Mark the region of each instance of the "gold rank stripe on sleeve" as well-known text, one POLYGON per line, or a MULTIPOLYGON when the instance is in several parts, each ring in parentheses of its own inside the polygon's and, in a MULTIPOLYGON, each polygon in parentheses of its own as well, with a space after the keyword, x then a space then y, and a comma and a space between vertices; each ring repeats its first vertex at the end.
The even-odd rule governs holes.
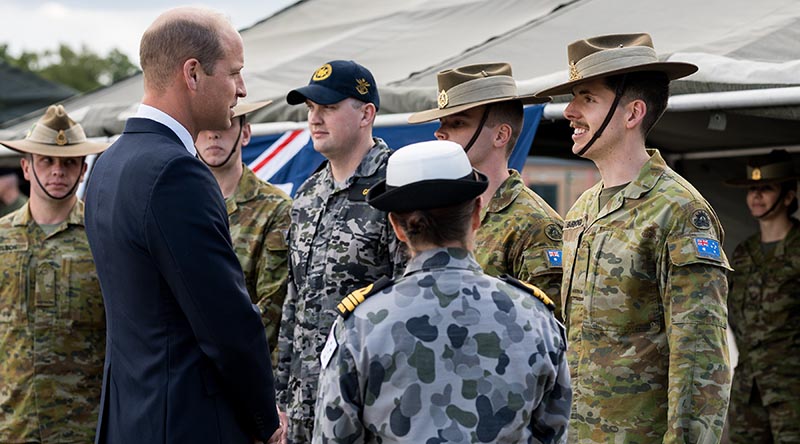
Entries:
POLYGON ((355 308, 370 296, 393 284, 393 280, 384 276, 374 283, 362 288, 355 290, 342 299, 338 305, 337 303, 337 309, 343 318, 347 318, 355 309, 355 308))
POLYGON ((531 294, 542 302, 550 311, 554 311, 556 307, 552 299, 547 296, 541 289, 529 283, 520 280, 506 274, 503 275, 498 278, 525 291, 526 292, 531 294))
POLYGON ((354 291, 345 297, 337 306, 337 308, 342 315, 345 315, 353 311, 359 304, 365 300, 365 295, 369 293, 373 288, 375 284, 370 284, 370 285, 354 291))

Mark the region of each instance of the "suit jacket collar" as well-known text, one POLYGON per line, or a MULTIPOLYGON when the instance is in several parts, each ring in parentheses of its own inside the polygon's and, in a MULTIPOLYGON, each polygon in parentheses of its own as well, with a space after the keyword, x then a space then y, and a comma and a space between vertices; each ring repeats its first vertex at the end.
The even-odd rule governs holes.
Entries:
POLYGON ((150 119, 134 117, 127 120, 123 134, 152 133, 162 135, 169 138, 182 147, 184 146, 181 140, 175 132, 165 125, 150 119))

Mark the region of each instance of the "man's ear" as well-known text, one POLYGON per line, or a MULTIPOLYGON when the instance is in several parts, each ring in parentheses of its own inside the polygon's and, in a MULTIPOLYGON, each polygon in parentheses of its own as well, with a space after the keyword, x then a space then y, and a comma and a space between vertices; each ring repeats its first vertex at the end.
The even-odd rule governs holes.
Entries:
POLYGON ((184 81, 189 89, 196 92, 198 85, 198 78, 202 71, 202 67, 197 59, 191 58, 185 61, 182 67, 182 76, 184 81))
POLYGON ((493 144, 495 147, 499 147, 505 149, 511 138, 512 134, 512 129, 510 125, 506 123, 501 123, 495 128, 494 133, 493 144))
POLYGON ((241 139, 242 145, 243 147, 248 145, 251 138, 251 126, 249 122, 246 121, 243 123, 241 139))
POLYGON ((26 180, 30 181, 31 179, 29 169, 30 165, 31 167, 31 162, 29 159, 27 154, 23 155, 20 159, 20 165, 23 172, 23 175, 26 180))
POLYGON ((631 102, 625 106, 626 114, 626 119, 625 124, 626 128, 631 129, 641 124, 646 114, 647 110, 647 106, 645 102, 641 99, 631 100, 631 102))
POLYGON ((365 127, 373 124, 377 112, 374 104, 368 103, 362 107, 362 117, 360 122, 360 126, 365 127))
POLYGON ((408 244, 408 237, 402 229, 396 219, 394 213, 389 213, 388 215, 390 223, 399 241, 408 244))

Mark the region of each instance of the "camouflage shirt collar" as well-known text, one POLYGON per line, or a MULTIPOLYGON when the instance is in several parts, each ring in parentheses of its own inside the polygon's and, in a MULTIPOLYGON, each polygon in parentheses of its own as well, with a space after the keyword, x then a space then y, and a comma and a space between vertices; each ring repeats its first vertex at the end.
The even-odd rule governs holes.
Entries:
MULTIPOLYGON (((378 171, 380 167, 386 164, 388 157, 391 153, 391 151, 383 140, 379 138, 373 138, 374 144, 363 158, 353 174, 347 181, 347 187, 351 184, 359 177, 369 177, 373 175, 378 171)), ((329 162, 325 170, 328 177, 332 182, 333 177, 330 168, 329 162)))
POLYGON ((664 172, 669 168, 657 149, 646 149, 650 158, 642 167, 637 178, 624 188, 620 193, 624 198, 637 199, 654 188, 657 182, 664 172))
MULTIPOLYGON (((64 230, 70 225, 75 225, 84 226, 84 203, 79 199, 78 199, 68 215, 65 221, 61 223, 58 229, 53 234, 64 230)), ((31 223, 35 223, 30 213, 29 207, 30 203, 28 200, 16 213, 12 220, 12 226, 25 226, 31 223)))
MULTIPOLYGON (((776 257, 781 257, 785 255, 787 251, 787 247, 795 244, 800 236, 800 221, 794 217, 790 218, 792 223, 792 227, 785 237, 782 240, 778 241, 772 254, 776 257)), ((766 259, 761 248, 761 242, 760 233, 758 232, 746 240, 746 249, 753 258, 754 262, 760 264, 767 264, 766 259)))
POLYGON ((404 276, 406 276, 421 271, 426 271, 446 269, 460 269, 474 271, 480 271, 482 270, 472 254, 467 249, 451 247, 452 248, 436 248, 418 253, 417 255, 409 260, 404 276))
POLYGON ((516 170, 508 169, 510 176, 504 181, 496 191, 486 207, 484 207, 481 213, 481 220, 488 212, 496 213, 501 211, 513 203, 513 202, 519 194, 524 186, 525 186, 519 173, 516 170))
POLYGON ((243 172, 235 191, 230 197, 235 203, 243 203, 252 200, 258 195, 260 182, 261 181, 250 168, 243 164, 243 172))

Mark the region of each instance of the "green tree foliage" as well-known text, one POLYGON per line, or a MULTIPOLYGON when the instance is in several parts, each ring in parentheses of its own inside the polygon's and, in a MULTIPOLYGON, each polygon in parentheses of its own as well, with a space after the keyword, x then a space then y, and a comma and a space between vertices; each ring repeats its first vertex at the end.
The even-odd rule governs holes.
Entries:
POLYGON ((55 50, 45 50, 40 53, 25 51, 16 57, 9 53, 7 44, 0 44, 0 60, 18 68, 35 73, 48 80, 69 86, 79 91, 84 92, 90 91, 102 86, 106 86, 136 73, 138 69, 125 54, 116 49, 112 50, 104 57, 94 52, 84 45, 80 50, 76 51, 68 45, 62 44, 55 50))

